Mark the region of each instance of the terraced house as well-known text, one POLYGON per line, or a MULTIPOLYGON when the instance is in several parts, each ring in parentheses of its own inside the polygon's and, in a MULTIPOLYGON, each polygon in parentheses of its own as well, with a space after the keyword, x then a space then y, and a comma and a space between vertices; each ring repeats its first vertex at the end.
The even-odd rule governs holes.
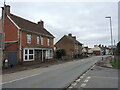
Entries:
POLYGON ((8 5, 4 5, 6 6, 2 8, 2 18, 3 20, 3 16, 4 16, 4 34, 5 38, 4 41, 5 45, 4 50, 4 59, 8 59, 9 64, 11 64, 13 65, 20 62, 23 63, 28 63, 35 62, 33 63, 39 62, 43 62, 47 60, 51 60, 53 57, 53 50, 54 44, 53 46, 54 40, 54 36, 44 28, 44 23, 41 19, 38 23, 34 23, 28 20, 24 19, 20 17, 10 13, 10 6, 8 5), (5 14, 3 15, 3 12, 5 14))

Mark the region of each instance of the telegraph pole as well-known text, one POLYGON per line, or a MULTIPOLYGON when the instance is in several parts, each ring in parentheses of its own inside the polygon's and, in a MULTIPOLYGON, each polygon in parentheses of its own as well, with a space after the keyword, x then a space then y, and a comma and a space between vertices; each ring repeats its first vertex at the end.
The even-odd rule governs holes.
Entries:
POLYGON ((4 27, 5 15, 5 2, 7 1, 4 0, 4 7, 2 7, 2 20, 1 18, 2 22, 2 28, 1 41, 1 55, 2 59, 1 57, 2 61, 1 59, 2 62, 1 63, 3 67, 3 62, 4 56, 3 58, 4 54, 3 55, 4 51, 4 27))

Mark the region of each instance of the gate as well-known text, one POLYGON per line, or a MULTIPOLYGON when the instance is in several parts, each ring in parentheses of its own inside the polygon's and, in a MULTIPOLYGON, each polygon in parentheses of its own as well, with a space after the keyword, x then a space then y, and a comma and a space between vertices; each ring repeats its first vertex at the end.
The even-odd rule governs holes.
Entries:
POLYGON ((17 61, 17 52, 8 52, 8 61, 9 65, 15 65, 17 61))

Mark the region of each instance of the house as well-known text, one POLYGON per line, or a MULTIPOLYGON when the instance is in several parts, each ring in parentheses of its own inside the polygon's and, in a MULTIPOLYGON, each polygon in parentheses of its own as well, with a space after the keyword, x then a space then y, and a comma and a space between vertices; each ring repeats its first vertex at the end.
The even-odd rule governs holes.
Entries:
POLYGON ((70 34, 66 35, 63 36, 55 45, 55 46, 57 50, 62 49, 64 49, 66 53, 66 56, 70 58, 72 58, 76 55, 78 55, 82 54, 82 43, 80 43, 80 42, 76 40, 76 36, 72 36, 71 32, 70 34))
POLYGON ((83 56, 87 56, 88 54, 88 46, 83 46, 82 51, 83 56))
POLYGON ((88 48, 88 55, 93 55, 93 48, 88 48))
POLYGON ((2 7, 2 20, 3 18, 4 15, 4 36, 5 36, 4 41, 5 46, 4 49, 4 59, 8 59, 9 63, 13 65, 19 63, 34 63, 43 62, 47 60, 51 60, 53 57, 53 52, 54 44, 53 46, 54 41, 54 37, 51 33, 46 30, 44 26, 44 22, 41 20, 37 23, 32 22, 23 18, 10 13, 10 7, 9 5, 5 5, 5 7, 2 7), (3 16, 3 12, 5 12, 5 16, 4 14, 3 16))
POLYGON ((101 49, 98 45, 94 45, 93 52, 94 55, 101 55, 101 49))

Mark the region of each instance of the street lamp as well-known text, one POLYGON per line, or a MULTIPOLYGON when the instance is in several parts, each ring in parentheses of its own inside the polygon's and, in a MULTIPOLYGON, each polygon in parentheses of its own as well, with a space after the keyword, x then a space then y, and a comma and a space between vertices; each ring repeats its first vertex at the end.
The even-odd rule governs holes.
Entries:
POLYGON ((112 26, 111 17, 110 16, 108 17, 104 17, 110 20, 110 25, 111 37, 111 48, 113 54, 112 46, 113 48, 113 41, 112 37, 113 39, 112 34, 112 26))

